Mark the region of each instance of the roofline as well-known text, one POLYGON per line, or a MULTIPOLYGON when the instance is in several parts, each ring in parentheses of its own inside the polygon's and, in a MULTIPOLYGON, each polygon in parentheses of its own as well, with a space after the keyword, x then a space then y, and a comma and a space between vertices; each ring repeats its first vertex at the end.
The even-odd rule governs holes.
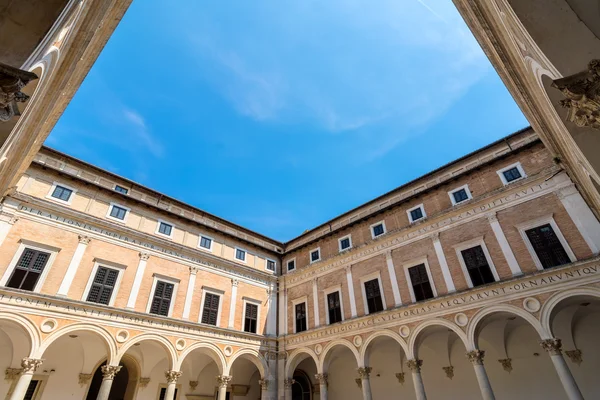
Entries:
POLYGON ((530 125, 499 139, 487 145, 447 163, 427 173, 401 185, 383 194, 345 212, 311 229, 306 231, 294 238, 284 242, 284 253, 286 252, 286 248, 293 242, 302 237, 331 224, 335 221, 373 203, 377 202, 384 198, 421 180, 437 173, 449 167, 470 157, 504 142, 529 130, 534 130, 530 125))

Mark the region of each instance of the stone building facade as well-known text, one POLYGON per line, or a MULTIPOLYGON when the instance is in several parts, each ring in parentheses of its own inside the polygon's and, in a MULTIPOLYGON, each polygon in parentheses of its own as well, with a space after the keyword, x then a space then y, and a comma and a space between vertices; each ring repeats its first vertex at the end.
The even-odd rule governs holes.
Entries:
POLYGON ((566 172, 531 129, 524 129, 379 197, 283 244, 56 151, 44 147, 3 204, 0 219, 0 366, 6 373, 0 384, 0 397, 12 400, 77 399, 263 399, 300 400, 327 399, 458 398, 572 399, 595 398, 600 392, 593 376, 600 364, 598 344, 600 225, 566 172))

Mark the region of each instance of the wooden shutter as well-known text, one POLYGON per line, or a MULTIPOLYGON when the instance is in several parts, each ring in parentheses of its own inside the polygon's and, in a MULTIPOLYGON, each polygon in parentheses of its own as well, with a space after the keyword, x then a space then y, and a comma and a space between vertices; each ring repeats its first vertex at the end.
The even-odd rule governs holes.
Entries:
POLYGON ((258 306, 250 303, 246 303, 245 312, 244 331, 253 333, 257 333, 257 328, 258 306))
POLYGON ((495 280, 482 248, 480 245, 472 248, 461 251, 466 267, 474 287, 477 286, 494 282, 495 280))
POLYGON ((202 323, 213 325, 217 325, 218 312, 220 297, 221 296, 206 292, 202 318, 202 323))
POLYGON ((415 300, 419 301, 431 298, 433 297, 433 292, 429 280, 426 269, 425 264, 421 264, 416 266, 415 266, 408 269, 409 275, 413 289, 413 292, 415 296, 415 300))
POLYGON ((111 297, 119 274, 118 270, 107 268, 108 267, 99 266, 98 268, 88 295, 87 300, 88 301, 108 305, 111 297))
POLYGON ((367 300, 368 309, 370 313, 378 312, 383 310, 383 306, 379 283, 378 278, 364 283, 367 300))
POLYGON ((342 320, 341 313, 341 306, 339 292, 337 291, 327 295, 327 301, 329 320, 330 324, 338 322, 342 320))
POLYGON ((6 286, 8 287, 32 291, 37 283, 50 257, 51 254, 27 248, 26 248, 22 254, 6 286))
POLYGON ((150 309, 150 313, 159 315, 168 316, 171 300, 174 288, 174 284, 161 281, 157 281, 152 304, 150 309))
POLYGON ((570 259, 550 224, 547 224, 542 226, 532 229, 526 231, 526 234, 530 241, 535 252, 544 268, 549 268, 569 263, 570 259))

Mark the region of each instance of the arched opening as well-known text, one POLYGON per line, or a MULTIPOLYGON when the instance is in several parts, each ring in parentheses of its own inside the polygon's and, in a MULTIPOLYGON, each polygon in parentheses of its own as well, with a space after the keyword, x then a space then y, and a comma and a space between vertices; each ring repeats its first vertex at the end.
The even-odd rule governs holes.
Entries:
MULTIPOLYGON (((119 372, 114 378, 108 400, 118 400, 125 399, 125 396, 129 380, 129 371, 123 363, 118 364, 121 368, 119 372)), ((97 398, 103 378, 102 367, 106 365, 104 361, 96 370, 91 381, 89 389, 85 400, 94 400, 97 398)))
POLYGON ((331 400, 359 400, 363 399, 362 388, 362 382, 358 373, 358 355, 350 349, 355 349, 353 344, 344 342, 343 344, 338 342, 324 350, 322 366, 322 372, 328 374, 328 398, 331 400))
POLYGON ((317 356, 313 353, 309 353, 310 350, 297 350, 291 354, 288 360, 286 368, 286 378, 294 380, 292 387, 292 399, 307 400, 319 398, 319 388, 315 376, 318 372, 317 361, 317 356))
MULTIPOLYGON (((183 395, 193 395, 199 398, 216 398, 218 390, 218 382, 217 377, 224 374, 225 366, 224 360, 219 350, 202 344, 200 347, 192 347, 185 352, 182 356, 181 368, 182 376, 178 382, 178 392, 182 393, 181 399, 184 399, 183 395)), ((228 385, 226 398, 231 400, 234 387, 231 380, 228 385)), ((248 383, 251 378, 247 376, 248 383)), ((244 390, 241 386, 239 389, 244 390)))
POLYGON ((260 361, 256 355, 248 354, 243 354, 233 360, 228 374, 232 377, 231 381, 232 393, 236 399, 253 400, 262 398, 262 390, 259 382, 264 377, 257 365, 262 366, 260 361))
POLYGON ((293 377, 294 381, 292 388, 292 400, 312 400, 312 386, 311 381, 307 373, 300 369, 297 369, 294 373, 293 377))
POLYGON ((17 372, 21 367, 21 359, 29 357, 32 352, 33 340, 28 332, 20 323, 6 319, 0 319, 0 371, 5 371, 5 379, 0 380, 0 398, 5 398, 12 390, 17 379, 17 372))

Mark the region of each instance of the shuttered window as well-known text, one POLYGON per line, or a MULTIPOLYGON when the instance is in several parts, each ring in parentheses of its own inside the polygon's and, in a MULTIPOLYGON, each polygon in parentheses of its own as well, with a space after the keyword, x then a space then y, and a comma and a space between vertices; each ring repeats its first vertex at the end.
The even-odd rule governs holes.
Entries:
POLYGON ((374 279, 364 283, 366 295, 369 314, 381 311, 384 309, 378 279, 374 279))
POLYGON ((461 251, 464 262, 474 287, 489 283, 495 282, 493 274, 481 246, 477 246, 472 248, 461 251))
POLYGON ((340 292, 336 291, 328 294, 327 297, 327 304, 329 320, 330 324, 336 323, 342 321, 342 317, 340 296, 340 292))
POLYGON ((257 333, 258 306, 256 304, 246 303, 245 311, 244 330, 246 332, 257 333))
POLYGON ((206 293, 205 298, 204 305, 201 322, 205 324, 215 325, 216 327, 217 322, 219 306, 220 296, 215 294, 210 293, 206 293))
POLYGON ((296 331, 296 333, 302 332, 307 330, 306 309, 306 304, 304 303, 299 303, 301 304, 296 304, 295 309, 296 331))
POLYGON ((526 231, 526 234, 531 244, 543 267, 544 268, 549 268, 565 264, 570 263, 570 259, 553 229, 550 224, 546 224, 526 231))
POLYGON ((87 301, 97 303, 108 305, 110 301, 117 279, 119 274, 118 270, 105 267, 99 265, 87 297, 87 301))
POLYGON ((31 380, 25 393, 23 400, 33 400, 38 388, 39 384, 39 380, 31 380))
POLYGON ((158 280, 156 284, 155 290, 152 303, 150 310, 150 313, 164 316, 168 316, 173 293, 174 289, 174 284, 158 280))
POLYGON ((23 252, 13 272, 6 285, 8 287, 31 291, 33 291, 50 257, 51 254, 27 248, 23 252))
POLYGON ((434 297, 431 285, 427 272, 425 264, 421 264, 410 268, 409 267, 408 271, 416 302, 428 299, 434 297))

